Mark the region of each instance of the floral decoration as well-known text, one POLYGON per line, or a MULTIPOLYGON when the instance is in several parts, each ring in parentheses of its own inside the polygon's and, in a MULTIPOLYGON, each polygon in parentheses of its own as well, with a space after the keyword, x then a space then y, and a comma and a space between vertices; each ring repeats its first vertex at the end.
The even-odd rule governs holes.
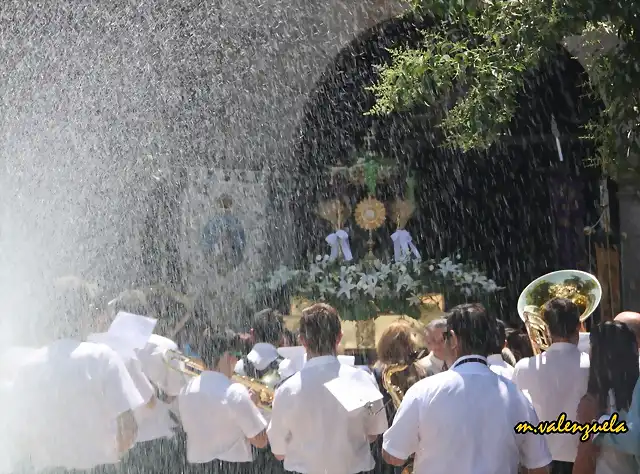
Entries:
POLYGON ((455 258, 445 258, 440 261, 408 258, 400 262, 387 262, 380 260, 365 260, 356 263, 331 261, 328 255, 318 255, 306 269, 290 269, 284 265, 271 274, 266 280, 254 285, 254 291, 276 291, 284 289, 292 296, 302 297, 314 301, 324 301, 334 306, 345 320, 361 320, 373 318, 382 313, 403 314, 417 318, 420 314, 421 297, 429 293, 440 292, 444 289, 457 291, 466 297, 485 295, 495 292, 502 288, 473 266, 460 261, 459 256, 455 258))

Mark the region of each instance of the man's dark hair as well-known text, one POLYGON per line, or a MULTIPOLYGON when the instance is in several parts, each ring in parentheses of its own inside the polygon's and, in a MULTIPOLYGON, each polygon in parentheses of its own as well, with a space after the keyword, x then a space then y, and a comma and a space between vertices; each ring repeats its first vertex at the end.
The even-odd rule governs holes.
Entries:
POLYGON ((580 322, 580 311, 578 306, 570 300, 565 298, 554 298, 545 303, 542 309, 542 317, 549 327, 549 331, 552 337, 566 339, 578 333, 580 322))
POLYGON ((494 353, 498 338, 498 328, 497 319, 489 315, 484 306, 478 303, 459 305, 451 309, 446 315, 447 323, 447 332, 444 337, 448 337, 448 332, 453 331, 456 335, 463 351, 469 354, 474 354, 486 357, 494 353))
POLYGON ((278 345, 282 338, 284 330, 284 323, 283 316, 277 311, 269 308, 261 311, 254 315, 252 327, 254 340, 258 343, 260 342, 267 343, 274 345, 278 345))
POLYGON ((337 341, 341 333, 341 323, 340 318, 336 310, 328 304, 318 303, 303 310, 299 328, 299 334, 304 340, 309 350, 317 355, 331 354, 335 353, 337 341))
POLYGON ((498 319, 496 320, 497 326, 497 332, 494 345, 492 349, 491 354, 501 354, 503 349, 505 345, 506 337, 506 326, 504 322, 498 319))
POLYGON ((230 330, 222 328, 208 328, 200 337, 197 349, 199 355, 206 366, 211 369, 215 368, 222 356, 227 352, 240 352, 242 349, 242 342, 237 334, 230 330))
POLYGON ((507 346, 513 354, 516 360, 516 362, 523 358, 532 357, 534 354, 528 334, 522 330, 518 329, 512 329, 508 331, 507 340, 507 346))

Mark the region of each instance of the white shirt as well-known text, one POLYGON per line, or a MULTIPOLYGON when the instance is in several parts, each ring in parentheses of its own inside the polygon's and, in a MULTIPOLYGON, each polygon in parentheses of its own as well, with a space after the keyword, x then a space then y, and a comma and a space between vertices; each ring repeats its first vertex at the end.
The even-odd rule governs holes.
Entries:
POLYGON ((266 428, 267 423, 251 399, 248 391, 242 384, 234 383, 224 375, 218 372, 207 371, 191 380, 177 399, 182 423, 187 436, 187 459, 189 463, 204 463, 217 459, 230 462, 252 462, 252 451, 248 439, 257 436, 266 428))
MULTIPOLYGON (((586 353, 582 353, 575 344, 561 342, 552 344, 544 353, 530 358, 521 359, 516 365, 513 380, 521 390, 526 390, 530 396, 539 418, 543 421, 555 421, 561 413, 565 413, 568 420, 575 421, 577 416, 577 408, 580 401, 586 392, 589 374, 589 357, 586 353)), ((552 434, 545 436, 554 461, 574 462, 576 457, 580 434, 552 434)))
POLYGON ((309 359, 301 370, 285 381, 276 391, 270 425, 267 431, 272 452, 277 455, 284 455, 284 470, 307 474, 351 474, 372 470, 375 465, 371 452, 368 436, 382 434, 388 425, 385 411, 381 401, 374 405, 373 414, 366 407, 348 413, 323 384, 339 377, 345 377, 363 384, 377 385, 373 376, 362 370, 339 362, 335 356, 322 356, 309 359))
MULTIPOLYGON (((143 372, 150 382, 157 387, 169 397, 176 397, 186 385, 188 380, 187 376, 178 370, 171 367, 167 360, 167 352, 179 350, 176 343, 165 337, 153 334, 145 347, 137 352, 143 372)), ((171 406, 157 399, 153 408, 144 407, 144 418, 139 425, 137 442, 142 442, 160 438, 170 438, 174 436, 173 429, 176 425, 171 419, 171 406)))
POLYGON ((29 447, 34 470, 60 467, 68 469, 89 469, 101 464, 117 463, 119 459, 117 448, 117 419, 123 413, 137 408, 144 403, 124 363, 114 351, 105 345, 67 340, 59 340, 37 351, 23 366, 15 381, 14 388, 19 399, 19 418, 23 420, 21 438, 29 447))
POLYGON ((578 349, 582 352, 584 352, 588 354, 590 354, 590 333, 579 332, 579 336, 578 349))
POLYGON ((493 354, 488 356, 487 360, 489 364, 490 369, 497 374, 503 376, 509 380, 513 380, 514 367, 505 362, 501 354, 493 354))
POLYGON ((518 422, 529 421, 536 425, 537 419, 534 409, 524 395, 511 381, 497 375, 482 363, 472 362, 456 365, 469 357, 462 357, 448 370, 419 381, 407 391, 391 427, 384 435, 383 449, 392 456, 403 460, 415 453, 414 474, 452 473, 461 474, 517 474, 519 463, 530 469, 544 467, 552 461, 543 437, 531 434, 515 434, 514 427, 518 422))
POLYGON ((150 381, 167 395, 171 397, 177 396, 186 385, 189 379, 185 374, 173 367, 168 361, 168 352, 173 351, 178 351, 178 347, 176 343, 165 337, 154 334, 152 334, 146 346, 137 352, 143 371, 150 381))

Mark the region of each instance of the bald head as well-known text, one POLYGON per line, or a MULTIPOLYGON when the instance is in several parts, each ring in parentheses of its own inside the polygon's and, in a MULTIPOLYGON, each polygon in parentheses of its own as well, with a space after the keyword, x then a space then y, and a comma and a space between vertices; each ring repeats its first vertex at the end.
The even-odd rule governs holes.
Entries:
POLYGON ((634 333, 639 346, 640 346, 640 313, 628 311, 624 311, 617 315, 613 320, 626 324, 634 333))

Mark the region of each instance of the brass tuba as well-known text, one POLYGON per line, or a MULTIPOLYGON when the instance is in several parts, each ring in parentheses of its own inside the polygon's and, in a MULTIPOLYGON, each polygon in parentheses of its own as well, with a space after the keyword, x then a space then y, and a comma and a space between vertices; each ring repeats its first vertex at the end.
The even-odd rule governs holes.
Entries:
POLYGON ((539 354, 548 348, 551 343, 551 337, 548 326, 541 314, 542 306, 553 298, 567 298, 574 302, 581 311, 580 322, 586 321, 596 309, 600 302, 602 294, 601 286, 596 277, 588 273, 576 270, 561 270, 546 274, 536 279, 525 288, 520 295, 517 305, 518 312, 525 325, 534 353, 539 354))

